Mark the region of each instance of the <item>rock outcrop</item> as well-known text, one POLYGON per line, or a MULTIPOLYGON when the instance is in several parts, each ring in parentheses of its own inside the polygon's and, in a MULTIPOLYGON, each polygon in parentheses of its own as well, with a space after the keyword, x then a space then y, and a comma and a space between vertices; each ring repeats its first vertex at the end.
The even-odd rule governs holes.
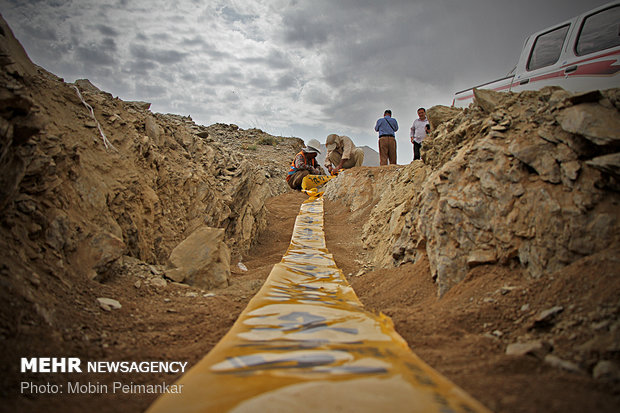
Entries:
POLYGON ((574 95, 556 87, 540 91, 506 94, 489 91, 476 91, 476 104, 465 110, 430 108, 429 117, 435 128, 423 151, 423 161, 379 171, 368 169, 346 172, 328 184, 327 198, 342 200, 354 210, 372 207, 363 235, 365 244, 375 265, 386 266, 417 260, 422 253, 428 255, 432 272, 437 279, 440 296, 462 280, 473 266, 493 263, 524 266, 532 277, 541 277, 554 272, 581 258, 598 252, 620 241, 620 200, 618 181, 618 139, 620 116, 619 90, 574 95))
MULTIPOLYGON (((249 249, 265 225, 265 199, 288 190, 284 179, 291 157, 303 144, 302 139, 271 136, 258 129, 243 130, 234 125, 197 126, 189 117, 151 112, 149 102, 125 102, 99 89, 85 78, 70 84, 32 63, 4 21, 0 19, 0 274, 3 278, 3 300, 7 307, 21 308, 35 301, 38 313, 51 325, 61 297, 38 300, 47 294, 42 286, 51 279, 68 286, 91 281, 103 282, 121 273, 128 257, 152 265, 165 266, 174 248, 207 226, 218 233, 217 258, 185 274, 183 281, 205 288, 227 286, 228 264, 249 249), (216 271, 205 278, 205 271, 216 271)), ((16 312, 9 312, 5 321, 10 330, 18 325, 16 312)))

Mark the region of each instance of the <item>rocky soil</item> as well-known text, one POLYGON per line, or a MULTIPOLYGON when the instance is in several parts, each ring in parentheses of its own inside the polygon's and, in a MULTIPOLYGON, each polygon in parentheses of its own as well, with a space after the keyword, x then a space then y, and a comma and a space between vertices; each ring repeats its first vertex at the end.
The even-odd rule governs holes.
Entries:
MULTIPOLYGON (((0 320, 2 346, 0 390, 3 411, 144 411, 155 395, 20 395, 18 383, 93 382, 173 383, 173 374, 19 374, 19 357, 79 357, 84 360, 181 360, 193 365, 217 343, 287 249, 296 213, 305 195, 290 191, 283 180, 291 159, 303 141, 221 124, 201 126, 184 116, 152 113, 147 102, 123 102, 84 80, 70 84, 32 63, 0 18, 0 292, 3 303, 0 320), (195 263, 187 250, 203 258, 195 263)), ((465 110, 437 107, 428 112, 434 131, 420 161, 401 166, 363 167, 346 171, 327 185, 326 232, 328 247, 367 308, 388 314, 416 354, 493 410, 505 412, 614 412, 620 410, 620 257, 619 204, 620 92, 616 90, 573 95, 558 88, 519 94, 478 93, 476 104, 465 110)))

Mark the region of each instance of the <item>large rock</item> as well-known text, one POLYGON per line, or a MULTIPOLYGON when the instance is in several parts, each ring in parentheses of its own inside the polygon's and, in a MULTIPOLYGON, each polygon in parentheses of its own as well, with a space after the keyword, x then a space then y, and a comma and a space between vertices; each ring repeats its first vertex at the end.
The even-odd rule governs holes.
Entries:
POLYGON ((151 104, 150 102, 138 101, 126 101, 125 104, 129 107, 136 110, 143 111, 148 111, 150 108, 151 104))
POLYGON ((163 143, 161 139, 164 133, 162 129, 152 115, 147 115, 145 119, 145 130, 148 137, 152 140, 155 145, 159 146, 163 143))
POLYGON ((430 124, 433 131, 441 124, 446 122, 454 118, 461 113, 463 110, 459 108, 443 106, 444 105, 437 105, 432 107, 427 110, 427 116, 430 124))
POLYGON ((611 154, 600 156, 586 162, 586 164, 614 176, 616 179, 620 180, 620 153, 611 154))
MULTIPOLYGON (((127 250, 126 244, 120 239, 111 233, 105 232, 101 232, 84 241, 78 246, 74 259, 76 266, 83 269, 87 277, 96 281, 103 281, 106 277, 111 265, 124 255, 127 250)), ((47 243, 56 249, 60 250, 63 245, 60 242, 58 236, 48 235, 47 239, 47 243)), ((67 225, 63 223, 62 230, 58 235, 68 234, 67 230, 67 225)), ((58 231, 56 228, 54 232, 58 231)))
POLYGON ((506 94, 486 89, 474 89, 473 91, 475 104, 481 108, 488 113, 492 113, 497 108, 500 103, 506 96, 506 94))
POLYGON ((73 83, 79 88, 81 92, 99 93, 103 92, 93 84, 87 79, 78 79, 73 83))
MULTIPOLYGON (((530 135, 526 135, 513 140, 508 147, 509 152, 522 162, 535 170, 542 179, 548 182, 557 183, 561 182, 561 173, 560 164, 554 155, 555 149, 557 145, 543 140, 537 136, 530 135)), ((576 159, 573 155, 571 160, 576 159)))
POLYGON ((174 249, 170 255, 169 261, 170 269, 166 271, 166 276, 176 282, 184 282, 188 284, 207 289, 224 287, 228 285, 228 279, 230 275, 230 251, 224 241, 224 230, 203 226, 193 232, 174 249))
POLYGON ((523 342, 519 342, 513 343, 508 345, 506 349, 506 354, 513 356, 520 356, 531 355, 541 360, 554 348, 550 343, 543 340, 535 340, 533 341, 523 342))
POLYGON ((556 117, 562 128, 569 132, 581 135, 599 146, 609 145, 620 146, 620 112, 614 108, 608 108, 596 103, 585 103, 578 105, 569 107, 561 111, 556 117))

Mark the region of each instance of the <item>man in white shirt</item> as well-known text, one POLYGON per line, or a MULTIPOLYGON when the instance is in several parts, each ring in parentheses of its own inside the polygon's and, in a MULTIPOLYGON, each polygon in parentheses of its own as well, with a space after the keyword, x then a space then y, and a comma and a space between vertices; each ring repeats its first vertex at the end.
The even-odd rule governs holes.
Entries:
POLYGON ((418 108, 417 113, 419 118, 414 121, 412 126, 410 135, 413 146, 414 151, 414 155, 413 160, 421 159, 420 150, 422 146, 422 142, 430 131, 430 125, 428 120, 426 117, 426 112, 424 108, 418 108))

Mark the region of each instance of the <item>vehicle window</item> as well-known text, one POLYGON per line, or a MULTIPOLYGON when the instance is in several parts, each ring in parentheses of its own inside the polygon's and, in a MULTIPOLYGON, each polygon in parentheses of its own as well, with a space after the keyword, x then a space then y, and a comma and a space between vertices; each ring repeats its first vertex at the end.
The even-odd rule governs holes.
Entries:
POLYGON ((579 56, 610 48, 620 45, 620 6, 615 6, 587 17, 584 21, 579 35, 575 52, 579 56))
POLYGON ((570 25, 566 25, 543 34, 537 37, 536 39, 528 62, 527 69, 531 71, 551 65, 557 62, 560 56, 564 41, 570 25))

